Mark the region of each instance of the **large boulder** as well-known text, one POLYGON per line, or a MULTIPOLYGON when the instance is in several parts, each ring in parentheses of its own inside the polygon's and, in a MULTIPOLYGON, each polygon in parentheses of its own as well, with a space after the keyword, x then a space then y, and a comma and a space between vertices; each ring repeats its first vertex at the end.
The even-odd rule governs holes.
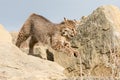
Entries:
MULTIPOLYGON (((99 76, 110 77, 117 76, 118 78, 119 74, 120 64, 119 65, 120 59, 120 23, 120 12, 119 8, 116 7, 111 5, 105 5, 107 6, 102 6, 93 11, 92 14, 89 15, 85 17, 82 17, 79 23, 78 31, 78 35, 73 40, 74 45, 79 46, 79 50, 81 55, 81 61, 82 69, 80 68, 78 69, 82 70, 82 74, 86 75, 95 76, 99 76)), ((76 71, 75 67, 74 68, 76 71)), ((79 64, 80 66, 80 63, 79 64)), ((72 71, 71 72, 72 74, 72 71)))
MULTIPOLYGON (((45 60, 32 56, 28 55, 24 53, 18 48, 16 46, 12 44, 13 43, 8 41, 11 40, 12 42, 11 38, 10 39, 8 38, 10 40, 7 41, 0 41, 0 80, 60 80, 64 78, 66 78, 64 74, 63 73, 64 68, 58 65, 57 63, 53 62, 52 62, 45 60)), ((0 39, 7 39, 7 37, 8 37, 12 37, 10 35, 9 33, 2 34, 4 33, 1 34, 5 36, 0 36, 0 39)), ((0 28, 0 32, 1 31, 3 32, 8 32, 5 30, 3 31, 3 29, 1 30, 0 28)))

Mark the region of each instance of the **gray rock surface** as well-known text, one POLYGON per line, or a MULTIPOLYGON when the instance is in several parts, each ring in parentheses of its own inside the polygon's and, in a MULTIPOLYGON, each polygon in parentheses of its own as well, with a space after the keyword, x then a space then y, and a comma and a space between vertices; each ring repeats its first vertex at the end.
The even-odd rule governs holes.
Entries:
POLYGON ((119 74, 119 68, 120 65, 118 64, 119 60, 120 50, 120 16, 120 12, 119 8, 116 7, 111 5, 105 5, 107 6, 103 6, 99 7, 95 10, 89 15, 85 17, 82 17, 82 18, 79 23, 78 32, 78 36, 72 41, 79 46, 79 50, 81 54, 82 66, 83 73, 84 75, 99 76, 112 76, 118 74, 119 74), (118 72, 116 72, 117 70, 118 72))

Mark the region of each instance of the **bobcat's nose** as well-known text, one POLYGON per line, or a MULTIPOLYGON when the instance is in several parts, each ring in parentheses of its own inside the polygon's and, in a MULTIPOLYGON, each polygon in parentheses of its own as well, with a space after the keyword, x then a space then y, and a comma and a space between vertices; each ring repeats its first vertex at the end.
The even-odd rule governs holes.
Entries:
POLYGON ((65 35, 65 32, 63 32, 63 35, 65 35))

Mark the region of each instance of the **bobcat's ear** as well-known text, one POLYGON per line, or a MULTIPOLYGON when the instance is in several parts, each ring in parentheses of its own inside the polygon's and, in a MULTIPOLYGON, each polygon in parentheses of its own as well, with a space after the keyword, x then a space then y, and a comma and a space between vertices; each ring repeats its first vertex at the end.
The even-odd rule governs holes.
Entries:
POLYGON ((67 20, 64 16, 64 22, 68 21, 67 20))
POLYGON ((75 23, 79 22, 78 21, 74 19, 73 22, 75 23))

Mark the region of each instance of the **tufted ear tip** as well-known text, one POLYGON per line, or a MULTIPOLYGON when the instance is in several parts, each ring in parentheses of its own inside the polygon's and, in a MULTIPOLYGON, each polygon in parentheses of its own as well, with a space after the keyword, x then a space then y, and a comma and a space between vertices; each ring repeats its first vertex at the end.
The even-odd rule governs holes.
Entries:
POLYGON ((78 22, 76 19, 72 20, 76 23, 78 22))
POLYGON ((67 20, 64 16, 64 21, 68 21, 67 20))

